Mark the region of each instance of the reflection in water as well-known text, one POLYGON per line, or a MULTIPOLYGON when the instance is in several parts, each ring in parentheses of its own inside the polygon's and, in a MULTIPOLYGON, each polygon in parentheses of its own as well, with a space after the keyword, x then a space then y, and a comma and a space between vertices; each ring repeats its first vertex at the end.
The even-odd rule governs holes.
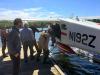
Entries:
POLYGON ((65 71, 67 71, 69 75, 74 75, 72 74, 77 75, 100 75, 100 65, 97 65, 99 64, 89 62, 88 59, 84 58, 81 57, 76 55, 77 54, 67 55, 66 55, 60 52, 61 51, 57 48, 54 48, 50 47, 51 51, 52 51, 51 55, 55 60, 59 62, 59 64, 63 67, 65 71))

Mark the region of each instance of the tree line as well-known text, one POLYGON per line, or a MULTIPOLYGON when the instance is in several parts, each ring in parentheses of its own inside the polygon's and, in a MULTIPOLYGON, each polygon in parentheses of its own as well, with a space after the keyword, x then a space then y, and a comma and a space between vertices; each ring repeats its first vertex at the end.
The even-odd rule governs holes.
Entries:
POLYGON ((95 23, 100 23, 100 19, 91 19, 87 21, 97 22, 95 23))
MULTIPOLYGON (((28 24, 29 27, 33 25, 38 28, 43 27, 41 28, 47 27, 48 22, 44 21, 29 21, 28 24)), ((3 28, 11 28, 13 25, 13 21, 3 20, 1 20, 0 23, 0 29, 3 28)))

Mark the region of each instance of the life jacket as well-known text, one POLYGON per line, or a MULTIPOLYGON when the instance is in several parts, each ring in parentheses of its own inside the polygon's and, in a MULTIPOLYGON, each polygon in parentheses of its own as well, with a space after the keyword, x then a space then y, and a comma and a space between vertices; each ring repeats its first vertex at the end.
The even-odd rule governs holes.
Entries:
POLYGON ((48 33, 42 32, 40 35, 38 43, 39 48, 42 49, 46 49, 47 50, 48 49, 49 37, 48 33))

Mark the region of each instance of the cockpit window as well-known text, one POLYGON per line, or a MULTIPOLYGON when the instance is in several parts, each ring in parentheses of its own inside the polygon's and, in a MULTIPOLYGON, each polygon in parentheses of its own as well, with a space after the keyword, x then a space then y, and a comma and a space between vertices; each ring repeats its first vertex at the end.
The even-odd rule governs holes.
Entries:
POLYGON ((61 39, 61 32, 60 25, 56 23, 56 24, 51 26, 51 27, 53 31, 53 35, 59 39, 61 39))
POLYGON ((61 29, 67 30, 65 29, 67 29, 67 25, 63 24, 61 25, 61 29))

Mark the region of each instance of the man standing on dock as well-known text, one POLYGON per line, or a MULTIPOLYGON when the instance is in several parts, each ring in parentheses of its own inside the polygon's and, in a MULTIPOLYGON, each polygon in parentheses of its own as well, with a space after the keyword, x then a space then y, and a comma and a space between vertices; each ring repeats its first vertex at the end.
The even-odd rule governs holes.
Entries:
POLYGON ((30 28, 32 29, 34 37, 35 37, 35 33, 37 32, 41 32, 35 27, 37 25, 33 24, 30 28))
POLYGON ((7 57, 6 52, 5 54, 7 40, 7 33, 5 28, 2 28, 1 31, 1 36, 2 48, 2 52, 3 58, 7 57))
POLYGON ((25 23, 24 26, 25 27, 21 30, 20 35, 23 46, 24 54, 24 60, 26 64, 28 61, 28 57, 27 52, 29 46, 30 52, 30 59, 32 60, 34 58, 33 55, 35 51, 34 51, 33 47, 36 43, 36 41, 32 31, 29 27, 28 29, 28 23, 25 23))
POLYGON ((13 25, 11 32, 9 32, 8 36, 8 40, 7 38, 8 42, 7 40, 8 51, 13 64, 13 70, 12 68, 13 74, 14 75, 18 75, 19 74, 20 66, 20 57, 21 43, 19 33, 19 28, 20 28, 22 24, 22 20, 20 18, 16 18, 13 23, 14 23, 14 27, 13 25))
POLYGON ((46 63, 47 60, 49 55, 49 51, 48 47, 49 41, 49 35, 47 31, 42 31, 44 32, 41 32, 38 43, 39 50, 37 52, 37 60, 39 60, 40 55, 43 49, 43 55, 44 59, 43 57, 43 63, 46 63))

